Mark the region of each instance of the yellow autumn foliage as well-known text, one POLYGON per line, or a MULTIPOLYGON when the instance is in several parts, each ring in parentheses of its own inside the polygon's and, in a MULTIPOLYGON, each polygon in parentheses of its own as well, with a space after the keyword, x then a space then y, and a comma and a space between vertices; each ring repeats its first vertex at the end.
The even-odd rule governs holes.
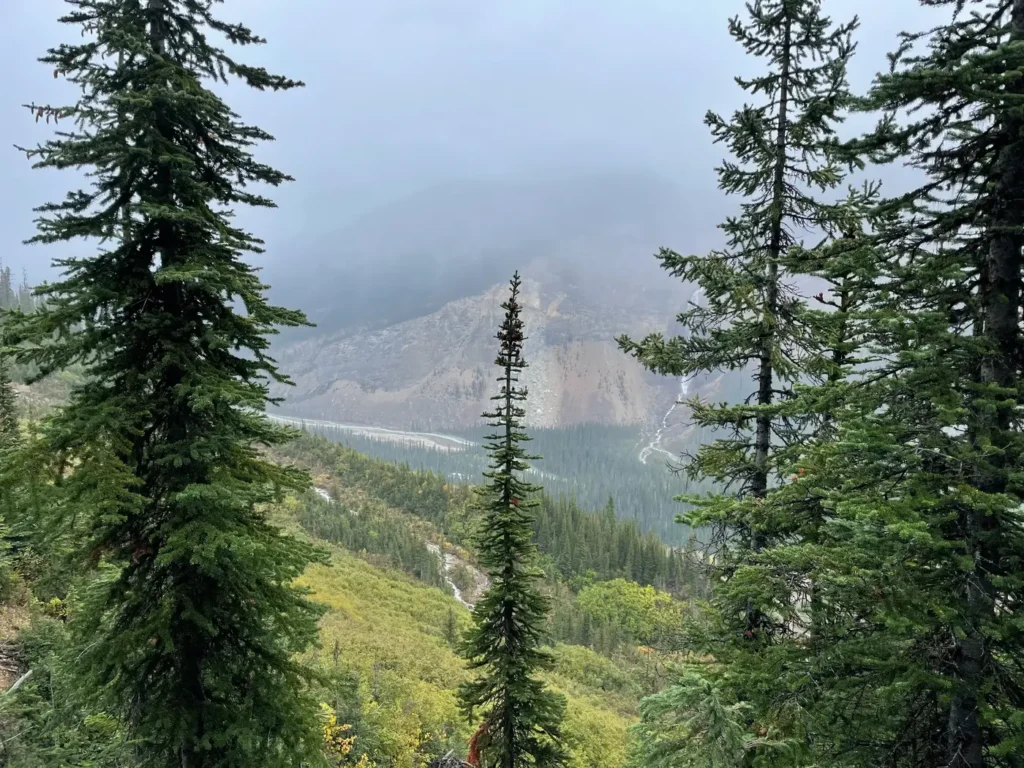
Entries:
POLYGON ((321 709, 324 719, 324 723, 322 728, 325 753, 334 765, 339 766, 346 765, 348 756, 352 751, 356 738, 347 734, 351 731, 351 725, 338 723, 336 714, 328 703, 321 703, 321 709))

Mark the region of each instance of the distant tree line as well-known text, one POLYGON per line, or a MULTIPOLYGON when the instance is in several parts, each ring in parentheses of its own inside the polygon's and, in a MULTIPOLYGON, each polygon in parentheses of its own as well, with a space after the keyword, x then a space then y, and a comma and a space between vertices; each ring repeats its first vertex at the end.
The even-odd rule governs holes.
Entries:
MULTIPOLYGON (((540 503, 535 510, 534 530, 536 542, 550 573, 576 585, 583 580, 606 580, 623 578, 679 595, 692 593, 701 579, 682 548, 670 548, 654 533, 642 533, 636 521, 617 519, 614 502, 607 500, 600 512, 587 511, 573 499, 552 497, 544 492, 538 495, 540 503)), ((342 489, 357 488, 384 502, 391 507, 432 523, 453 543, 467 545, 472 514, 472 491, 435 473, 377 459, 332 442, 323 437, 306 433, 287 445, 275 449, 275 455, 298 463, 314 472, 329 472, 342 489)))
POLYGON ((378 500, 364 497, 357 507, 350 506, 345 500, 329 501, 312 492, 304 495, 298 506, 297 517, 301 525, 314 536, 338 544, 355 553, 360 554, 376 565, 396 568, 429 585, 448 590, 439 558, 427 548, 422 526, 419 530, 408 516, 396 513, 378 500))
POLYGON ((11 268, 0 263, 0 310, 6 311, 19 310, 28 313, 35 311, 37 304, 32 288, 28 284, 27 277, 23 274, 21 283, 16 283, 11 268))
MULTIPOLYGON (((693 535, 700 539, 701 532, 678 523, 675 519, 688 508, 673 498, 680 493, 706 491, 711 484, 694 482, 670 469, 671 461, 662 454, 649 457, 645 465, 637 459, 641 446, 636 427, 581 424, 570 427, 532 430, 531 449, 543 456, 528 472, 530 479, 543 485, 548 496, 567 498, 585 509, 602 509, 609 498, 613 499, 616 513, 620 518, 635 521, 640 530, 656 534, 666 543, 679 546, 686 544, 693 535)), ((307 430, 376 458, 441 475, 458 484, 476 483, 485 467, 485 458, 480 450, 452 451, 410 446, 356 434, 348 430, 309 424, 307 430)), ((478 442, 481 434, 464 431, 459 436, 478 442)))

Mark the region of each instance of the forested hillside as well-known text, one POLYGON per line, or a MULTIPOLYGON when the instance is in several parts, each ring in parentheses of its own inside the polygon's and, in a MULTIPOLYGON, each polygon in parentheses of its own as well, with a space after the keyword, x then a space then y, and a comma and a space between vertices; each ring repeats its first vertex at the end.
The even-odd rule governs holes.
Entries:
MULTIPOLYGON (((276 523, 327 544, 331 564, 310 570, 300 581, 328 611, 320 623, 320 642, 307 662, 328 676, 315 690, 337 725, 337 743, 349 765, 412 765, 450 750, 462 753, 471 728, 458 713, 454 691, 467 674, 455 651, 459 635, 466 624, 467 608, 451 596, 451 583, 461 583, 458 569, 446 574, 440 552, 451 552, 477 574, 468 536, 477 518, 472 489, 433 474, 375 459, 307 433, 273 450, 274 461, 309 470, 317 489, 285 499, 271 514, 276 523)), ((611 507, 589 513, 568 500, 541 495, 535 526, 551 609, 546 630, 554 644, 555 667, 545 679, 568 698, 566 732, 574 768, 627 765, 627 727, 637 719, 640 698, 664 686, 667 662, 678 647, 678 622, 687 602, 705 590, 693 553, 671 552, 656 536, 641 534, 634 522, 617 519, 611 507)), ((15 577, 5 612, 14 629, 32 624, 20 637, 21 651, 13 669, 35 671, 21 687, 20 702, 2 721, 11 766, 29 766, 42 756, 51 761, 77 760, 86 754, 113 766, 131 752, 117 723, 60 696, 75 674, 61 662, 61 648, 71 642, 63 622, 74 599, 62 586, 67 548, 37 546, 41 561, 15 557, 26 582, 15 577)))
MULTIPOLYGON (((701 485, 669 470, 679 461, 657 452, 644 463, 639 460, 640 453, 651 437, 639 438, 636 428, 581 424, 569 429, 531 429, 531 449, 543 458, 533 463, 531 477, 542 484, 550 497, 563 498, 586 509, 603 508, 611 498, 617 517, 635 522, 641 530, 653 533, 672 545, 685 547, 692 537, 698 538, 700 533, 674 521, 687 508, 674 499, 679 493, 700 491, 701 485)), ((363 453, 394 463, 431 471, 458 485, 476 484, 486 465, 485 457, 474 448, 439 449, 355 434, 350 430, 335 429, 310 422, 305 429, 363 453)), ((479 446, 482 430, 459 435, 479 446)))
MULTIPOLYGON (((395 565, 419 574, 430 584, 437 581, 434 571, 419 567, 424 560, 424 531, 413 532, 407 540, 402 534, 411 519, 428 522, 450 542, 465 547, 473 518, 473 489, 452 482, 442 476, 374 459, 316 436, 306 435, 273 451, 276 459, 294 463, 311 472, 318 485, 344 507, 361 511, 350 518, 337 515, 336 506, 311 494, 301 520, 321 537, 345 543, 349 549, 366 549, 391 556, 395 565), (407 516, 406 520, 378 518, 376 532, 360 530, 369 516, 367 509, 376 500, 407 516), (405 542, 418 539, 421 546, 406 548, 405 542)), ((641 533, 634 521, 617 519, 613 506, 606 504, 602 511, 588 511, 565 497, 554 498, 543 493, 533 522, 535 541, 548 562, 550 575, 573 584, 622 578, 682 596, 692 595, 700 583, 692 552, 669 548, 655 535, 641 533)))
MULTIPOLYGON (((314 599, 330 607, 322 625, 318 663, 335 681, 322 698, 337 714, 346 738, 355 738, 347 764, 415 766, 452 751, 462 754, 472 728, 458 711, 455 690, 468 676, 444 629, 453 616, 456 633, 468 624, 468 612, 453 599, 341 552, 332 557, 330 567, 313 569, 301 581, 311 588, 314 599)), ((645 691, 643 681, 625 665, 578 646, 558 645, 554 648, 555 666, 546 680, 569 698, 565 734, 573 755, 571 765, 589 768, 626 766, 627 729, 636 719, 639 698, 645 691)), ((641 655, 635 669, 643 670, 641 655)))
MULTIPOLYGON (((454 692, 467 673, 455 650, 457 635, 469 622, 466 608, 440 590, 403 575, 399 556, 388 543, 377 549, 387 556, 376 558, 364 548, 324 545, 330 560, 308 571, 299 581, 327 611, 321 620, 318 647, 307 655, 304 663, 324 674, 314 693, 336 724, 337 757, 346 766, 417 766, 450 750, 462 754, 472 727, 459 713, 454 692)), ((35 671, 21 688, 18 704, 0 711, 0 732, 5 742, 4 758, 10 766, 83 765, 82 759, 113 766, 130 764, 131 749, 116 721, 102 713, 83 711, 69 693, 75 671, 61 662, 60 648, 69 641, 63 620, 68 604, 56 598, 42 603, 31 626, 21 638, 21 663, 35 671)), ((603 655, 578 645, 555 645, 556 665, 546 680, 569 699, 566 730, 574 768, 626 765, 627 727, 636 720, 640 696, 661 686, 661 670, 645 654, 639 653, 624 623, 588 614, 566 598, 567 609, 581 616, 597 645, 606 645, 603 655), (602 625, 624 627, 609 645, 602 625)), ((294 531, 298 520, 311 529, 311 521, 325 516, 307 513, 308 500, 291 497, 273 512, 274 521, 294 531)), ((7 593, 6 622, 28 622, 32 601, 20 585, 7 593)), ((653 614, 629 595, 618 603, 648 624, 638 624, 638 632, 647 631, 653 614)), ((335 520, 347 520, 353 514, 335 504, 331 506, 335 520)), ((413 537, 422 549, 423 537, 413 537)))
MULTIPOLYGON (((518 217, 498 184, 455 185, 478 192, 453 214, 451 196, 411 195, 399 209, 411 226, 398 237, 372 215, 309 297, 331 324, 331 345, 317 346, 304 311, 271 305, 258 263, 266 244, 245 222, 263 227, 273 192, 292 178, 253 154, 272 137, 229 106, 244 90, 274 98, 285 130, 311 118, 286 100, 305 83, 235 57, 267 41, 207 0, 67 0, 61 37, 41 58, 64 101, 23 103, 37 142, 17 148, 33 166, 70 185, 36 208, 34 244, 72 247, 74 255, 54 260, 55 279, 31 289, 0 266, 0 766, 30 768, 1023 768, 1024 744, 1024 0, 925 0, 868 89, 850 84, 861 22, 822 0, 751 0, 725 26, 737 52, 734 112, 706 112, 725 215, 716 238, 672 229, 671 199, 644 174, 590 175, 618 189, 561 188, 563 206, 550 203, 542 173, 519 190, 518 217), (307 407, 387 410, 400 426, 363 428, 327 420, 296 431, 272 414, 290 388, 307 407), (640 270, 631 260, 639 226, 676 241, 640 270), (299 388, 272 354, 270 338, 290 334, 299 388), (402 431, 482 424, 466 437, 402 431), (899 191, 880 183, 886 164, 907 171, 899 191), (876 121, 865 134, 851 127, 856 115, 876 121)), ((529 34, 548 74, 581 9, 538 15, 521 4, 497 28, 529 34)), ((458 16, 457 38, 500 58, 479 36, 505 4, 472 4, 475 17, 458 16)), ((444 0, 400 15, 405 37, 457 21, 433 16, 444 0)), ((291 55, 316 77, 338 52, 293 44, 291 55)), ((600 70, 600 99, 614 80, 596 49, 572 68, 600 70)), ((401 58, 359 29, 382 53, 357 80, 401 58)), ((703 39, 677 41, 705 71, 703 39)), ((328 163, 330 146, 299 146, 313 164, 328 163)), ((698 77, 680 68, 681 103, 698 77)), ((688 23, 720 8, 681 9, 688 23)), ((573 111, 563 94, 543 109, 573 111)), ((304 42, 317 18, 302 15, 304 42)), ((388 120, 414 133, 415 119, 388 120)))

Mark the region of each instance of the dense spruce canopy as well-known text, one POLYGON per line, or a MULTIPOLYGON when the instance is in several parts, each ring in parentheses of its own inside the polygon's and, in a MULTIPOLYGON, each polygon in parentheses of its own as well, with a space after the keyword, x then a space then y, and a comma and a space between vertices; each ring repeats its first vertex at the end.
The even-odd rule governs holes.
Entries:
MULTIPOLYGON (((907 36, 859 108, 884 113, 876 130, 844 148, 854 160, 907 161, 924 174, 923 186, 878 205, 874 186, 835 209, 843 238, 810 250, 790 249, 785 267, 826 280, 832 313, 812 318, 818 343, 795 369, 818 385, 796 387, 787 408, 812 417, 790 457, 792 471, 754 507, 771 528, 758 557, 744 556, 730 581, 717 589, 717 607, 698 634, 720 664, 710 676, 690 675, 646 703, 641 738, 649 764, 701 764, 693 744, 724 760, 759 765, 1018 767, 1024 744, 1020 615, 1024 550, 1021 475, 1024 456, 1020 417, 1022 401, 1021 256, 1024 236, 1024 1, 926 0, 923 5, 949 7, 949 24, 907 36), (773 642, 753 654, 728 642, 729 596, 735 610, 743 595, 752 595, 775 621, 773 642), (672 749, 668 734, 691 746, 672 749), (671 763, 681 753, 693 762, 671 763)), ((652 360, 698 359, 703 349, 687 338, 674 346, 655 341, 631 349, 652 360)), ((740 325, 720 314, 712 333, 726 339, 740 325)), ((778 18, 771 28, 780 35, 789 27, 778 18)), ((663 364, 669 373, 686 372, 686 366, 663 364)))
POLYGON ((497 336, 500 346, 495 364, 502 370, 500 392, 491 399, 498 404, 494 411, 483 414, 497 430, 486 438, 492 461, 486 476, 490 482, 481 489, 483 513, 477 538, 477 556, 490 575, 491 585, 473 611, 474 624, 465 641, 465 654, 479 678, 464 685, 459 694, 468 715, 479 710, 483 716, 482 737, 476 741, 487 768, 545 768, 565 765, 566 757, 559 730, 565 704, 563 697, 547 690, 535 673, 550 665, 550 656, 541 647, 549 603, 536 587, 542 573, 537 569, 531 510, 539 504, 536 495, 540 489, 520 479, 531 458, 521 444, 529 439, 522 427, 527 390, 519 384, 519 373, 527 366, 522 356, 524 329, 519 301, 520 279, 517 272, 511 281, 509 298, 501 305, 506 314, 497 336))
POLYGON ((787 487, 804 472, 797 465, 813 443, 835 432, 824 413, 835 387, 852 367, 865 325, 852 317, 866 302, 856 260, 863 247, 860 218, 878 189, 851 190, 846 198, 830 199, 851 166, 835 134, 850 99, 846 77, 856 20, 837 25, 824 15, 820 0, 758 0, 747 5, 747 18, 730 20, 730 34, 762 67, 759 74, 736 81, 753 99, 728 120, 711 112, 705 119, 716 141, 725 144, 733 155, 718 168, 720 189, 739 198, 739 213, 722 224, 726 247, 706 255, 685 255, 663 248, 658 257, 667 272, 698 287, 690 308, 676 317, 684 333, 668 340, 658 333, 639 341, 621 337, 620 346, 654 372, 681 377, 725 371, 751 371, 755 384, 740 402, 690 402, 693 422, 718 436, 686 460, 689 479, 716 483, 719 492, 681 497, 695 506, 685 519, 692 526, 711 526, 718 534, 713 544, 715 588, 711 606, 690 628, 690 646, 713 656, 717 665, 697 665, 694 672, 647 703, 640 742, 646 765, 712 765, 740 759, 791 765, 808 746, 806 717, 813 708, 807 679, 813 657, 806 649, 815 619, 805 604, 819 602, 814 573, 817 553, 798 546, 816 539, 825 514, 817 499, 796 498, 787 487), (812 309, 794 284, 796 273, 812 273, 833 290, 818 295, 812 309), (805 247, 803 237, 819 242, 805 247))
POLYGON ((45 429, 46 456, 75 470, 66 476, 60 508, 87 525, 83 552, 114 567, 103 568, 74 618, 83 643, 77 662, 81 685, 121 713, 138 744, 135 764, 178 768, 288 766, 320 753, 316 709, 304 694, 305 674, 294 656, 315 638, 317 612, 291 584, 314 553, 269 524, 260 508, 280 487, 302 487, 305 476, 264 461, 257 448, 289 437, 262 417, 269 379, 285 381, 266 352, 274 326, 303 324, 302 314, 270 306, 255 272, 242 258, 260 250, 260 241, 231 223, 233 205, 273 206, 251 186, 279 185, 289 177, 254 160, 248 149, 269 135, 242 122, 208 85, 232 77, 259 90, 287 90, 301 84, 238 61, 213 42, 220 37, 239 47, 264 42, 244 26, 217 19, 214 0, 68 0, 71 8, 61 21, 75 29, 75 43, 54 47, 42 60, 81 91, 73 106, 27 105, 37 117, 57 124, 55 137, 27 151, 41 169, 85 169, 92 184, 40 209, 36 242, 84 241, 82 256, 59 261, 61 280, 38 289, 47 309, 12 321, 13 341, 22 344, 21 360, 37 365, 41 375, 81 362, 87 377, 45 429))
MULTIPOLYGON (((748 53, 764 60, 763 73, 736 82, 760 102, 746 105, 729 120, 709 111, 705 119, 716 141, 726 144, 733 156, 718 168, 720 186, 727 194, 741 196, 740 213, 722 224, 727 247, 705 255, 684 255, 664 247, 657 258, 672 276, 697 284, 699 297, 676 318, 685 333, 669 340, 656 333, 638 342, 622 336, 620 346, 654 372, 683 377, 700 373, 749 370, 756 385, 743 401, 730 403, 691 402, 694 423, 720 436, 716 441, 701 447, 686 465, 692 481, 715 481, 728 492, 690 500, 698 507, 688 518, 693 525, 713 525, 722 535, 730 558, 752 555, 786 534, 789 523, 765 514, 764 497, 791 468, 795 448, 806 438, 808 417, 792 406, 795 383, 806 377, 819 343, 813 331, 817 328, 791 283, 787 254, 810 229, 830 236, 847 217, 841 207, 815 196, 840 184, 845 168, 834 133, 847 99, 846 66, 854 48, 850 38, 856 22, 836 26, 822 14, 820 0, 759 0, 748 6, 748 19, 733 18, 729 31, 748 53)), ((769 617, 744 597, 742 633, 765 640, 781 628, 764 624, 769 617)))
POLYGON ((1024 398, 1021 278, 1024 216, 1024 1, 930 0, 921 4, 947 9, 949 22, 923 33, 905 34, 888 73, 879 76, 861 107, 885 114, 876 130, 852 146, 875 161, 909 163, 925 175, 922 186, 886 203, 889 220, 877 229, 886 280, 878 288, 878 306, 885 308, 879 341, 889 363, 879 370, 870 408, 850 430, 850 439, 869 449, 849 453, 843 505, 887 523, 888 540, 899 534, 909 579, 900 608, 900 629, 904 645, 901 720, 876 750, 905 765, 939 764, 953 768, 1019 765, 1024 749, 1024 640, 1019 619, 1024 588, 1024 520, 1022 516, 1024 451, 1021 415, 1024 398))

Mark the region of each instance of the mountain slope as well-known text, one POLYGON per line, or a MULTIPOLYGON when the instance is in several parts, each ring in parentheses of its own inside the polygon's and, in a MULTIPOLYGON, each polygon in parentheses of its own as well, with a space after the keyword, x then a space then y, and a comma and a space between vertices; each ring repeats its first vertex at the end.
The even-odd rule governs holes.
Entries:
POLYGON ((561 426, 587 422, 640 425, 660 417, 675 391, 671 382, 649 375, 619 352, 613 339, 623 332, 641 334, 668 329, 689 291, 664 275, 653 255, 661 245, 684 241, 698 245, 691 232, 709 229, 676 186, 651 174, 617 173, 570 174, 538 179, 489 179, 445 184, 383 207, 340 231, 327 243, 309 243, 302 259, 266 269, 276 302, 305 308, 318 328, 281 334, 274 352, 298 387, 276 392, 287 397, 291 414, 359 424, 401 428, 461 429, 478 424, 492 386, 493 339, 508 278, 518 268, 526 284, 528 385, 532 396, 527 422, 534 426, 561 426))
POLYGON ((688 247, 706 247, 708 239, 699 242, 695 234, 716 235, 707 212, 697 209, 678 186, 653 174, 631 171, 590 172, 538 176, 459 180, 438 184, 379 207, 333 232, 294 242, 286 259, 273 258, 263 267, 275 302, 303 308, 320 329, 306 332, 311 336, 344 328, 381 328, 436 311, 450 301, 480 293, 509 277, 516 267, 528 278, 541 261, 554 266, 561 283, 602 279, 613 290, 625 278, 627 286, 641 277, 648 288, 660 289, 666 285, 652 256, 659 246, 688 241, 688 247))
MULTIPOLYGON (((460 429, 477 425, 493 388, 494 335, 507 287, 499 284, 476 296, 454 300, 434 313, 381 329, 361 331, 342 331, 296 342, 278 351, 279 360, 297 385, 283 392, 288 398, 287 411, 297 415, 397 428, 460 429)), ((523 375, 531 396, 526 422, 532 426, 553 427, 588 422, 611 424, 643 424, 664 400, 671 383, 649 374, 615 347, 614 334, 625 332, 640 334, 667 327, 673 313, 667 303, 645 307, 639 300, 600 307, 531 278, 524 282, 524 315, 528 337, 524 350, 529 366, 523 375)))

